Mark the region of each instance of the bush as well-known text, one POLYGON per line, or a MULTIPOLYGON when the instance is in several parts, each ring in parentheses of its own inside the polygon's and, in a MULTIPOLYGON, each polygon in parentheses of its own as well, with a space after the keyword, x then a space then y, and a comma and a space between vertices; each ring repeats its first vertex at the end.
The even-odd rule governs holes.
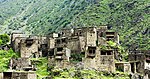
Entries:
POLYGON ((3 35, 0 35, 0 45, 2 45, 7 44, 10 40, 9 35, 5 34, 1 34, 3 35))
POLYGON ((72 53, 71 56, 71 60, 69 60, 73 63, 76 63, 81 62, 83 57, 84 57, 84 54, 78 53, 72 53))
POLYGON ((7 51, 3 50, 0 50, 0 64, 1 62, 0 67, 0 72, 6 71, 9 67, 9 62, 11 58, 14 58, 18 57, 16 53, 11 49, 7 51))

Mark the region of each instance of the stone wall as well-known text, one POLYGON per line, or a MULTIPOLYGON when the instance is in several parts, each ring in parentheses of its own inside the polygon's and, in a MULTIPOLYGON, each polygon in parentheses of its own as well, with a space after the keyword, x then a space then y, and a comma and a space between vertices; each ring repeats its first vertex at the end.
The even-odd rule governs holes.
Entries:
POLYGON ((84 61, 84 68, 87 69, 96 69, 97 64, 96 63, 95 61, 97 60, 94 58, 85 58, 84 61))
POLYGON ((99 63, 98 67, 100 71, 104 71, 115 72, 115 65, 114 60, 114 56, 113 55, 111 56, 100 56, 100 62, 99 60, 100 64, 99 63))
POLYGON ((16 72, 3 72, 3 75, 4 79, 37 79, 37 74, 36 76, 35 72, 22 72, 24 71, 20 72, 14 71, 16 72))
POLYGON ((73 38, 69 38, 67 42, 66 47, 71 50, 71 53, 80 53, 81 50, 79 49, 81 49, 80 46, 79 38, 77 37, 71 37, 73 38))
POLYGON ((86 44, 86 42, 85 37, 81 36, 80 35, 79 40, 80 48, 81 52, 85 52, 86 48, 85 50, 86 44))
POLYGON ((129 62, 116 62, 115 65, 116 70, 122 72, 130 73, 131 71, 131 67, 129 62))
POLYGON ((13 44, 14 51, 19 53, 20 51, 20 42, 23 37, 16 37, 14 41, 14 46, 13 44))
POLYGON ((97 36, 96 28, 90 28, 87 30, 86 41, 86 45, 89 46, 96 46, 97 36))
POLYGON ((38 46, 38 40, 36 39, 22 39, 20 45, 20 49, 21 57, 28 57, 26 58, 31 57, 35 57, 33 58, 39 57, 40 53, 39 55, 38 46))
POLYGON ((3 79, 3 73, 1 71, 0 75, 0 79, 3 79))
POLYGON ((19 48, 18 50, 19 46, 19 45, 21 38, 26 38, 28 36, 22 33, 12 33, 11 36, 11 45, 13 49, 15 52, 19 52, 19 48))
MULTIPOLYGON (((14 35, 12 39, 13 41, 14 37, 17 37, 15 41, 15 50, 20 52, 21 57, 33 58, 37 58, 41 56, 42 53, 42 56, 47 56, 48 54, 48 58, 49 64, 48 62, 49 67, 52 63, 56 66, 63 68, 63 67, 67 67, 70 63, 71 54, 77 53, 80 54, 85 54, 85 57, 83 61, 84 63, 84 67, 87 68, 93 68, 101 71, 105 71, 114 72, 115 70, 114 53, 113 48, 111 51, 106 49, 106 54, 102 54, 102 52, 100 48, 101 45, 107 45, 107 41, 112 40, 118 43, 118 39, 117 34, 118 33, 114 32, 107 31, 107 27, 106 26, 104 27, 87 27, 68 29, 61 29, 63 30, 57 33, 52 33, 47 36, 48 37, 36 36, 33 35, 33 36, 22 38, 18 38, 20 37, 19 34, 15 36, 14 35)), ((110 46, 109 48, 111 48, 110 46)))
POLYGON ((113 50, 105 50, 106 52, 107 53, 107 51, 111 51, 111 55, 109 52, 109 54, 101 54, 101 50, 97 48, 95 50, 95 55, 93 52, 90 56, 90 52, 88 57, 88 52, 87 50, 85 54, 87 55, 85 55, 84 64, 85 68, 93 68, 97 70, 102 71, 115 72, 115 60, 114 62, 115 58, 114 60, 114 54, 113 50))
POLYGON ((55 48, 55 38, 53 38, 47 37, 48 44, 48 48, 49 50, 55 48))
POLYGON ((10 65, 10 69, 17 70, 26 70, 27 69, 28 70, 32 70, 33 69, 32 66, 33 68, 31 61, 27 58, 19 58, 15 59, 11 59, 10 62, 11 62, 10 65))

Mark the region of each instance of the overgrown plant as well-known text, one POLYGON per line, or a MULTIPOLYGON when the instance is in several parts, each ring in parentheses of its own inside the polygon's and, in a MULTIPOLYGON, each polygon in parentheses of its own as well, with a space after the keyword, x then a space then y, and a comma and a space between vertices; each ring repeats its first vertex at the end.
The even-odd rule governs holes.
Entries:
POLYGON ((0 37, 0 45, 2 45, 7 44, 10 40, 9 35, 5 34, 1 34, 0 37))
POLYGON ((49 74, 48 70, 47 72, 48 66, 47 67, 48 61, 46 57, 42 57, 40 58, 32 58, 30 59, 32 62, 37 68, 36 72, 38 76, 38 79, 40 79, 49 75, 49 74))
POLYGON ((9 63, 11 58, 17 58, 18 57, 16 53, 11 49, 7 51, 3 50, 0 50, 0 72, 7 71, 9 67, 9 63))
POLYGON ((71 56, 71 60, 69 60, 73 63, 77 63, 82 61, 82 59, 85 55, 81 53, 72 53, 71 56))

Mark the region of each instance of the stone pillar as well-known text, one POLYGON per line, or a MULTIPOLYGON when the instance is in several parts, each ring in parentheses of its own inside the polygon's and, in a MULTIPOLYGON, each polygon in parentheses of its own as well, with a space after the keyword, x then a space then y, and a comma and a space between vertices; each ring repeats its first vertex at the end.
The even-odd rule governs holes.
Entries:
POLYGON ((134 73, 136 73, 136 61, 134 64, 134 73))
POLYGON ((0 73, 0 79, 3 79, 3 73, 0 73))
POLYGON ((148 74, 147 74, 142 78, 145 79, 149 79, 148 74))

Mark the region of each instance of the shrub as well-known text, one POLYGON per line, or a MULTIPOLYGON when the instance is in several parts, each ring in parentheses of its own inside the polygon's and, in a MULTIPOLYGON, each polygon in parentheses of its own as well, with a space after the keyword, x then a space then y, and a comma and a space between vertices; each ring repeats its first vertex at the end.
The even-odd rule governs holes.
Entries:
POLYGON ((3 50, 0 50, 0 64, 1 62, 0 67, 0 72, 6 71, 9 67, 9 62, 11 58, 14 58, 18 57, 16 53, 11 49, 7 51, 3 50))
POLYGON ((0 45, 5 44, 7 44, 10 40, 9 35, 5 34, 1 34, 3 35, 0 35, 0 45))

